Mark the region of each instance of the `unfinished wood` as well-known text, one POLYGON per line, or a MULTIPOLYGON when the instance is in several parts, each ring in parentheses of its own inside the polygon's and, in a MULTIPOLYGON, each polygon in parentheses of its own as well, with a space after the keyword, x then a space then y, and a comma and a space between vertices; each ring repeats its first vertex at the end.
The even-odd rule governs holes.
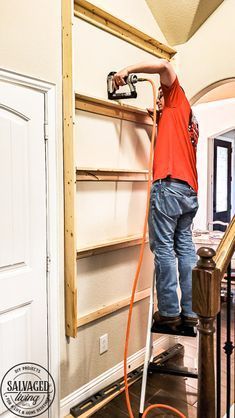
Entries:
MULTIPOLYGON (((77 319, 77 326, 80 327, 97 320, 101 318, 119 310, 127 306, 129 306, 130 302, 130 297, 129 297, 114 303, 98 310, 90 313, 89 314, 77 319)), ((134 303, 135 301, 135 303, 148 297, 149 297, 150 293, 150 288, 143 290, 136 293, 134 303)))
POLYGON ((88 96, 77 93, 75 93, 75 106, 76 110, 81 110, 97 114, 119 119, 152 126, 152 120, 148 115, 147 111, 136 107, 108 100, 100 99, 93 97, 88 96))
POLYGON ((112 181, 137 182, 148 182, 148 170, 121 170, 103 169, 81 168, 77 168, 76 173, 76 177, 77 181, 112 181))
POLYGON ((62 0, 62 38, 63 46, 62 50, 63 68, 63 134, 64 156, 64 195, 65 203, 64 207, 65 215, 64 221, 65 253, 65 304, 66 336, 76 337, 77 333, 76 322, 77 314, 77 294, 76 283, 77 279, 76 262, 76 245, 75 232, 76 228, 75 211, 76 177, 74 167, 74 140, 73 127, 74 99, 72 75, 72 5, 70 1, 62 0))
MULTIPOLYGON (((138 245, 140 245, 142 241, 142 237, 143 236, 139 235, 138 236, 134 236, 121 239, 107 242, 92 246, 87 247, 77 250, 77 259, 79 259, 105 253, 112 251, 130 247, 138 245)), ((147 244, 148 240, 146 237, 146 242, 147 244)))
POLYGON ((221 274, 221 279, 222 279, 226 271, 227 267, 230 262, 235 250, 235 216, 233 216, 233 218, 228 226, 222 239, 217 249, 216 254, 214 258, 215 264, 216 262, 216 267, 220 270, 221 274))
POLYGON ((151 54, 161 58, 164 58, 169 60, 175 55, 176 51, 173 49, 163 44, 139 30, 94 5, 90 3, 85 0, 74 0, 74 14, 75 16, 84 20, 91 24, 96 26, 132 44, 141 49, 146 51, 151 54))

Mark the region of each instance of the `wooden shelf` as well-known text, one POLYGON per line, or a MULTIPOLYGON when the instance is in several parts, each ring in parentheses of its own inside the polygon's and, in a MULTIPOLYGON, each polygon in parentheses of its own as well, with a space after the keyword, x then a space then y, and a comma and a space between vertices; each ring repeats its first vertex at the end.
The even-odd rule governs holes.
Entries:
POLYGON ((114 101, 101 99, 84 95, 77 92, 75 92, 75 109, 110 117, 133 122, 152 126, 152 119, 148 115, 146 110, 114 101))
MULTIPOLYGON (((127 306, 129 306, 130 302, 130 297, 128 297, 112 304, 104 307, 100 309, 83 316, 82 317, 77 319, 77 327, 80 327, 99 319, 103 317, 119 310, 127 306)), ((135 303, 144 299, 150 296, 150 288, 143 290, 136 293, 134 303, 135 303)))
POLYGON ((117 182, 115 181, 122 182, 148 182, 148 170, 137 170, 139 171, 131 170, 120 170, 104 169, 82 168, 76 168, 76 181, 106 181, 117 182))
POLYGON ((169 60, 176 54, 175 50, 165 45, 153 38, 132 26, 92 4, 84 0, 74 0, 74 16, 78 18, 82 19, 91 24, 111 34, 124 40, 141 49, 146 51, 151 54, 161 58, 164 58, 169 60))
POLYGON ((73 22, 78 18, 87 22, 155 56, 170 60, 177 51, 159 42, 155 39, 88 2, 84 0, 76 0, 72 1, 62 0, 62 55, 63 77, 63 116, 64 182, 64 209, 65 268, 65 306, 66 336, 77 337, 78 312, 77 297, 77 259, 140 244, 141 237, 130 237, 114 242, 101 244, 96 246, 77 250, 76 223, 77 210, 76 201, 76 182, 93 180, 106 181, 147 181, 148 172, 142 171, 115 170, 112 172, 108 170, 75 169, 75 142, 79 138, 75 138, 74 121, 75 109, 145 125, 152 126, 152 121, 145 110, 116 102, 90 97, 74 92, 73 55, 73 22))
MULTIPOLYGON (((112 251, 130 247, 134 246, 141 245, 142 239, 142 235, 137 235, 139 236, 132 236, 121 239, 111 241, 95 245, 82 248, 77 250, 77 260, 80 259, 100 254, 106 253, 112 251)), ((146 243, 148 242, 148 238, 146 238, 146 243)))

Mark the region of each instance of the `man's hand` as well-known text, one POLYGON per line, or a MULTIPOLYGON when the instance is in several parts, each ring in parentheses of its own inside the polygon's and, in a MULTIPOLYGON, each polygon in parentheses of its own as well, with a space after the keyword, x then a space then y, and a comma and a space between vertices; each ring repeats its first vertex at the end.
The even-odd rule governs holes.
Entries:
POLYGON ((116 89, 126 84, 124 78, 125 77, 132 73, 142 73, 155 74, 159 74, 161 83, 167 86, 171 86, 174 81, 176 77, 176 74, 172 66, 166 59, 154 58, 153 60, 141 62, 127 67, 118 72, 114 76, 114 80, 113 87, 116 89))
POLYGON ((116 73, 113 77, 113 87, 116 91, 120 86, 122 86, 126 84, 126 81, 123 79, 129 75, 129 74, 128 70, 126 68, 116 73))

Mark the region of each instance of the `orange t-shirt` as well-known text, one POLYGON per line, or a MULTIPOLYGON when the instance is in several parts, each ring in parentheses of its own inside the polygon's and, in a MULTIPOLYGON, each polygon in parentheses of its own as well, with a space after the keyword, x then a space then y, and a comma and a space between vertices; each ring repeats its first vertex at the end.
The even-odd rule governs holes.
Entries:
POLYGON ((198 185, 196 163, 196 154, 197 140, 192 141, 189 131, 189 122, 191 111, 190 105, 180 85, 177 77, 170 87, 161 84, 165 102, 164 108, 158 124, 158 129, 154 154, 153 169, 153 181, 166 178, 168 176, 185 181, 197 192, 198 190, 198 185))

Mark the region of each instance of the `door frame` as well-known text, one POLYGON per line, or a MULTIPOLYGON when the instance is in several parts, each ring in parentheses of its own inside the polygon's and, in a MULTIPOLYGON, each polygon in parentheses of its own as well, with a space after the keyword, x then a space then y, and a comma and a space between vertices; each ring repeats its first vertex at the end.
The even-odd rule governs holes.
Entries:
POLYGON ((56 91, 56 85, 0 68, 0 81, 5 81, 12 84, 19 85, 39 91, 44 94, 44 114, 45 134, 49 139, 45 141, 46 153, 46 179, 47 197, 45 195, 47 208, 47 254, 48 258, 47 279, 47 296, 48 318, 48 358, 49 370, 53 377, 55 382, 56 389, 54 402, 49 410, 49 417, 59 416, 60 412, 59 405, 60 398, 59 397, 60 389, 59 385, 60 369, 60 359, 59 322, 60 315, 59 304, 59 236, 58 231, 60 230, 59 223, 59 173, 57 159, 59 148, 56 139, 56 122, 57 116, 56 91))
POLYGON ((231 214, 235 212, 235 193, 233 190, 235 183, 235 140, 226 137, 220 136, 230 131, 235 129, 234 125, 224 130, 214 134, 208 138, 208 174, 207 179, 208 177, 207 200, 207 224, 213 221, 213 197, 214 183, 213 179, 214 161, 214 139, 220 139, 229 142, 231 142, 233 146, 232 159, 231 163, 232 169, 231 176, 232 174, 231 197, 231 214), (233 169, 234 166, 234 171, 233 169))
MULTIPOLYGON (((213 172, 214 178, 213 203, 213 221, 217 220, 215 219, 225 222, 230 222, 232 211, 232 186, 231 182, 232 174, 232 149, 233 141, 228 141, 226 137, 222 137, 223 139, 216 137, 214 140, 214 167, 213 172), (228 157, 227 164, 227 206, 227 211, 217 212, 216 208, 217 200, 216 201, 217 193, 217 184, 218 172, 217 163, 218 147, 226 148, 228 157), (226 213, 227 219, 224 219, 225 215, 226 213)), ((216 228, 219 229, 221 228, 216 228)))

